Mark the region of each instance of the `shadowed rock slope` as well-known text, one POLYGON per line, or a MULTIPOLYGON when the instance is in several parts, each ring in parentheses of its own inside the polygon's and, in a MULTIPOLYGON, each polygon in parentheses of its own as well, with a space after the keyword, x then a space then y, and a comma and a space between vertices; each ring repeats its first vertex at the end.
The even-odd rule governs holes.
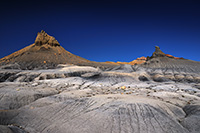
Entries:
POLYGON ((141 81, 147 81, 152 80, 158 82, 164 82, 173 81, 177 82, 200 83, 200 62, 185 59, 181 58, 174 58, 173 56, 169 56, 163 53, 157 45, 155 51, 150 58, 149 56, 144 64, 132 65, 124 64, 116 67, 111 70, 112 71, 124 73, 128 73, 134 76, 134 78, 137 78, 141 81))
POLYGON ((164 54, 157 45, 155 48, 155 51, 149 59, 145 63, 140 66, 142 66, 146 68, 150 68, 163 69, 167 70, 168 69, 173 69, 171 70, 181 72, 194 73, 200 73, 200 62, 190 60, 182 58, 180 58, 167 55, 169 54, 164 54))
POLYGON ((145 71, 150 75, 156 78, 154 79, 157 80, 164 81, 168 80, 188 82, 200 82, 200 76, 199 78, 200 70, 200 62, 189 60, 187 59, 170 57, 162 52, 159 47, 156 46, 156 49, 152 56, 143 64, 139 65, 140 68, 144 68, 145 71))
POLYGON ((105 68, 103 67, 115 66, 107 63, 99 63, 91 61, 75 55, 65 50, 59 43, 55 38, 49 35, 42 30, 40 33, 38 33, 34 43, 16 52, 1 59, 0 60, 0 66, 7 65, 15 64, 16 67, 16 63, 19 64, 19 68, 24 69, 36 69, 34 68, 41 69, 45 69, 54 68, 59 64, 68 64, 83 65, 87 65, 105 68))

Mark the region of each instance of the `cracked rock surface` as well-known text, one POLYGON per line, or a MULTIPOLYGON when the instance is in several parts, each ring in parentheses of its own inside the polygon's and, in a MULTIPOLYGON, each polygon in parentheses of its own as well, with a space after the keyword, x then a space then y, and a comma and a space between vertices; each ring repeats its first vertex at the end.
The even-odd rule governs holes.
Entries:
POLYGON ((143 66, 138 66, 123 65, 104 71, 97 68, 86 66, 64 66, 56 69, 40 70, 24 70, 4 69, 0 70, 0 132, 17 133, 80 133, 143 133, 199 133, 200 129, 200 94, 199 73, 193 72, 193 69, 171 69, 159 69, 152 65, 152 68, 143 66))

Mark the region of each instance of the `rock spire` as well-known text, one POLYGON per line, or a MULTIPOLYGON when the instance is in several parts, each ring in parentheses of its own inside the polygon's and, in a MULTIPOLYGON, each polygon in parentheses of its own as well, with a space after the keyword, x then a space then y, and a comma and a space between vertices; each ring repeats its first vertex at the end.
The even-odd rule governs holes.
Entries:
POLYGON ((160 49, 159 46, 155 46, 155 53, 154 51, 152 57, 164 57, 165 56, 165 52, 164 54, 160 49))
POLYGON ((47 44, 53 46, 60 46, 59 42, 53 37, 49 35, 43 30, 42 29, 40 33, 39 31, 35 40, 35 45, 40 46, 45 45, 43 44, 47 44))

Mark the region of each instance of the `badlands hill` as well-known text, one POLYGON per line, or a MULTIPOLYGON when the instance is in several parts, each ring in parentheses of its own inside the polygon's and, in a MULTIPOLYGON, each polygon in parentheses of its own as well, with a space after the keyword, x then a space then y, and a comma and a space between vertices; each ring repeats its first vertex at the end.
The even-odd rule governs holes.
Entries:
POLYGON ((92 62, 72 54, 63 49, 56 40, 43 31, 37 35, 35 43, 21 50, 1 59, 0 76, 0 133, 96 133, 199 133, 200 129, 200 62, 193 61, 168 55, 161 51, 159 47, 156 48, 151 57, 147 57, 145 62, 136 65, 124 64, 119 65, 115 64, 92 62), (59 67, 55 66, 60 63, 65 63, 59 67), (97 68, 98 66, 106 68, 106 70, 97 68))
POLYGON ((92 61, 90 61, 81 57, 75 55, 65 50, 59 43, 55 38, 49 35, 44 31, 42 29, 42 31, 38 33, 34 43, 28 46, 1 59, 0 60, 0 66, 5 65, 9 65, 6 67, 18 67, 22 69, 30 69, 28 70, 35 69, 47 69, 54 68, 59 64, 66 64, 83 65, 81 66, 88 65, 97 67, 106 68, 112 66, 114 66, 114 64, 104 63, 99 63, 92 61))
POLYGON ((160 77, 160 80, 163 75, 166 79, 179 81, 192 82, 200 82, 199 76, 200 72, 200 62, 190 60, 186 59, 169 56, 163 53, 157 45, 155 51, 152 55, 146 62, 140 65, 142 67, 149 73, 152 73, 149 75, 153 75, 156 77, 160 77))
POLYGON ((199 73, 200 71, 200 62, 190 60, 182 58, 175 57, 168 54, 163 53, 157 45, 155 48, 155 51, 149 59, 148 57, 148 61, 141 65, 142 66, 146 68, 162 69, 162 70, 166 71, 170 70, 173 71, 189 73, 199 73))

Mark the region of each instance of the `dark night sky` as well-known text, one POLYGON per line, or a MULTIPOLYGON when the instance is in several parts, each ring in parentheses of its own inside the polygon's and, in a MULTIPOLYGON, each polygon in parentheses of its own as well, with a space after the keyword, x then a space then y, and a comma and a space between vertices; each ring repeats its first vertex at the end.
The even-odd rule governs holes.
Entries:
POLYGON ((0 58, 1 58, 18 50, 33 43, 38 32, 39 32, 43 29, 50 35, 54 36, 64 48, 72 53, 93 61, 131 61, 140 56, 150 56, 154 50, 154 46, 158 45, 164 53, 170 54, 179 57, 200 61, 200 4, 198 1, 190 0, 185 1, 167 0, 161 0, 157 1, 153 0, 138 0, 139 2, 123 0, 67 0, 64 2, 58 0, 52 1, 32 0, 20 1, 16 1, 3 0, 0 4, 0 58))

